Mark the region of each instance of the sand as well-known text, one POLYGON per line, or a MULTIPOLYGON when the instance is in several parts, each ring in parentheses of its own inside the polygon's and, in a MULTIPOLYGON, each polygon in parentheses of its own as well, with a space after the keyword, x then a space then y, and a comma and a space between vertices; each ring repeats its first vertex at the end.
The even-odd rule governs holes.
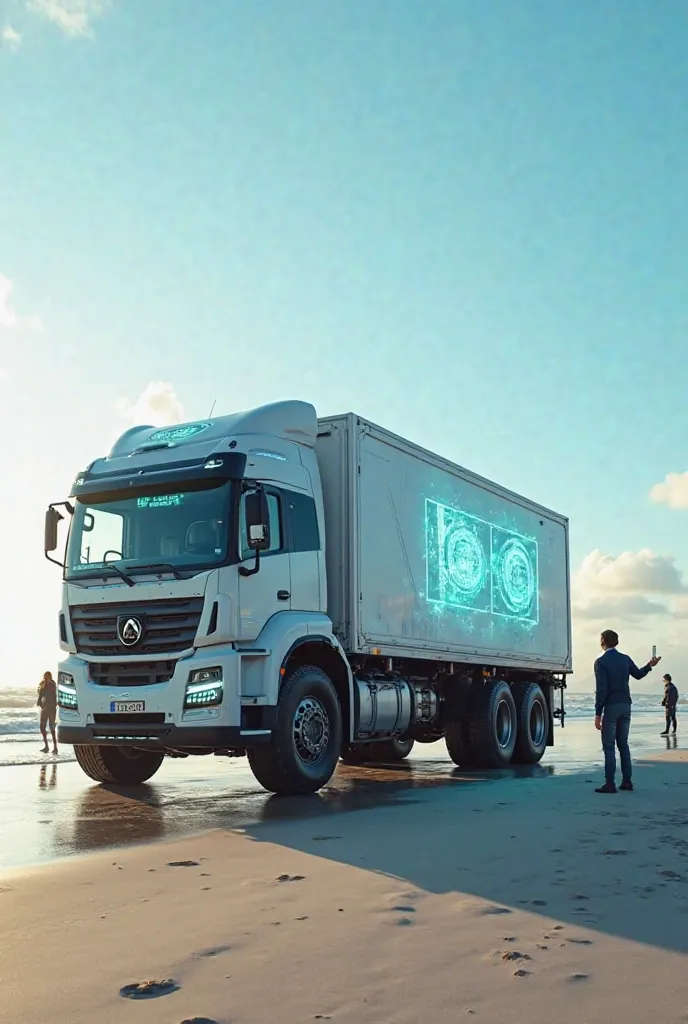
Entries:
POLYGON ((193 1019, 228 1024, 298 1024, 321 1019, 344 1024, 430 1024, 467 1019, 512 1023, 688 1021, 688 757, 678 752, 636 766, 636 793, 599 797, 585 775, 505 781, 460 789, 421 787, 406 804, 306 820, 267 822, 243 831, 217 831, 190 838, 94 855, 0 877, 0 1021, 4 1024, 80 1024, 84 1022, 176 1024, 193 1019), (148 980, 175 982, 146 999, 127 999, 121 990, 148 980))

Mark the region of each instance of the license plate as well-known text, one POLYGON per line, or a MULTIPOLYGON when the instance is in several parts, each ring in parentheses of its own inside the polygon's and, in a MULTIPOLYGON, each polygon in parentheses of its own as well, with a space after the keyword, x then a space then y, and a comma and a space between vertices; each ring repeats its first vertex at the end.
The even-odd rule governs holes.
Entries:
POLYGON ((145 712, 145 701, 114 701, 110 703, 110 712, 115 714, 119 713, 128 714, 145 712))

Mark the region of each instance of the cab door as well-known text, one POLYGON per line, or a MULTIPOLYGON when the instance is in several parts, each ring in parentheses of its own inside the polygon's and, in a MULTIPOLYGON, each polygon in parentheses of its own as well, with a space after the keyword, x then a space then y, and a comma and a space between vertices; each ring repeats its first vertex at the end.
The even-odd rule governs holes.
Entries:
MULTIPOLYGON (((239 632, 241 641, 255 640, 269 619, 279 612, 291 609, 291 575, 286 524, 286 509, 284 499, 279 490, 264 486, 269 514, 270 544, 268 549, 260 553, 259 572, 248 576, 239 573, 239 632)), ((246 493, 241 495, 239 526, 240 565, 251 570, 255 565, 256 555, 248 546, 245 510, 246 493)))

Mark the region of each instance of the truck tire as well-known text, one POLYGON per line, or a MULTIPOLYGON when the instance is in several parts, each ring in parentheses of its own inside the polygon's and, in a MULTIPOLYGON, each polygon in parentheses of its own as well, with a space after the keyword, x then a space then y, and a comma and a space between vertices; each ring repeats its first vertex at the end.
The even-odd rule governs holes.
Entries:
POLYGON ((158 770, 164 759, 164 753, 133 748, 102 745, 98 746, 74 745, 74 751, 77 762, 86 775, 97 782, 124 785, 139 785, 149 780, 158 770))
POLYGON ((376 762, 383 762, 390 763, 402 761, 410 754, 414 746, 414 740, 410 738, 402 739, 396 737, 389 740, 370 744, 370 759, 376 762))
POLYGON ((298 667, 283 683, 279 695, 277 721, 272 744, 248 749, 249 764, 258 782, 268 791, 281 795, 290 795, 314 793, 328 782, 334 771, 341 751, 342 735, 342 715, 336 692, 330 679, 321 668, 310 665, 298 667))
POLYGON ((538 684, 532 683, 518 688, 514 694, 516 702, 517 720, 517 737, 512 762, 516 764, 534 764, 540 761, 546 749, 549 729, 549 710, 544 693, 538 684))
POLYGON ((468 725, 467 720, 463 719, 458 721, 448 721, 445 726, 445 741, 450 759, 458 766, 464 768, 471 768, 473 763, 468 734, 468 725))
POLYGON ((399 762, 409 756, 414 746, 415 740, 394 738, 387 741, 351 744, 340 756, 344 763, 351 765, 361 765, 380 762, 387 763, 399 762))
POLYGON ((468 733, 471 761, 477 768, 498 769, 507 767, 511 762, 517 738, 517 715, 515 701, 509 685, 502 681, 491 681, 483 686, 476 687, 472 695, 468 717, 468 733))

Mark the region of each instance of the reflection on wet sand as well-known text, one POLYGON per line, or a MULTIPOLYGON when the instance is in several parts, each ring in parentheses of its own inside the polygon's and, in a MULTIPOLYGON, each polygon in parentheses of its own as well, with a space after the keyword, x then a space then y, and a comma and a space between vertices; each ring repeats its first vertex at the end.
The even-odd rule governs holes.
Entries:
POLYGON ((249 827, 263 821, 313 818, 396 804, 405 805, 415 803, 421 798, 419 790, 448 785, 470 785, 519 776, 544 777, 553 770, 544 766, 490 773, 464 772, 440 760, 414 761, 400 765, 341 766, 330 784, 317 795, 286 798, 271 796, 255 785, 248 789, 234 785, 219 789, 224 779, 218 778, 213 786, 183 786, 158 783, 125 790, 114 786, 91 786, 76 802, 69 818, 62 817, 55 823, 53 841, 56 855, 60 856, 178 836, 208 829, 249 827))
POLYGON ((63 819, 55 824, 54 843, 57 855, 87 852, 106 848, 162 839, 166 836, 165 819, 157 792, 152 786, 145 785, 126 791, 110 786, 92 786, 76 803, 72 820, 63 819))
POLYGON ((48 765, 44 765, 41 766, 39 774, 39 789, 43 790, 50 789, 54 789, 57 783, 57 764, 50 765, 51 769, 49 777, 48 776, 48 765))

